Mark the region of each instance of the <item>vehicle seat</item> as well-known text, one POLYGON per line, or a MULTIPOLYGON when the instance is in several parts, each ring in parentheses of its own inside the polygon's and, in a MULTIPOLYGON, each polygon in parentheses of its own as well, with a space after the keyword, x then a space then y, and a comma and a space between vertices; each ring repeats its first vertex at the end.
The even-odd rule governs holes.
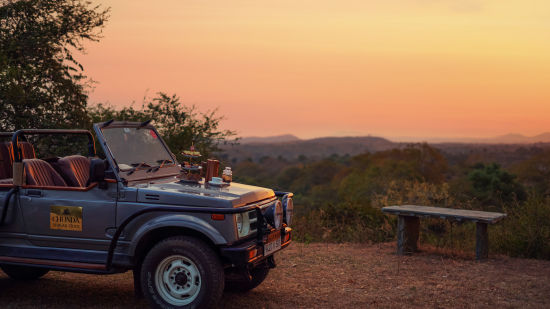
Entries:
MULTIPOLYGON (((0 144, 0 179, 11 178, 13 173, 12 166, 14 158, 12 143, 10 142, 4 142, 0 144)), ((32 159, 36 158, 34 149, 33 145, 28 142, 19 142, 22 154, 22 159, 32 159)))
POLYGON ((74 187, 86 187, 86 185, 90 175, 90 159, 83 156, 77 155, 73 155, 71 156, 67 156, 59 159, 56 164, 62 177, 63 177, 69 186, 74 187))
POLYGON ((53 168, 50 164, 45 161, 38 159, 24 159, 23 162, 26 180, 27 185, 46 186, 67 186, 66 182, 63 179, 53 168))
POLYGON ((13 177, 12 176, 12 168, 11 147, 11 142, 2 142, 4 143, 0 143, 0 179, 4 179, 13 177))
MULTIPOLYGON (((33 145, 31 143, 27 142, 18 142, 19 145, 22 153, 22 159, 35 159, 36 157, 33 145)), ((13 155, 12 153, 12 157, 13 159, 13 155)))

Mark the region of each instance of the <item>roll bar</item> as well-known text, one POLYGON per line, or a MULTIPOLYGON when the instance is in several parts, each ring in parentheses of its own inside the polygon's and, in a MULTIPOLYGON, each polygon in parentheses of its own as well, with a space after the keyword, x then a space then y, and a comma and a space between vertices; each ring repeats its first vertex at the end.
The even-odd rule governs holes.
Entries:
POLYGON ((16 146, 18 141, 19 137, 25 134, 38 135, 56 135, 63 134, 88 135, 88 149, 90 157, 96 155, 95 145, 95 141, 93 135, 87 130, 58 129, 23 129, 15 132, 12 136, 12 143, 14 146, 14 162, 21 162, 21 153, 19 147, 16 146))
MULTIPOLYGON (((13 156, 14 154, 13 169, 13 182, 14 186, 18 187, 23 184, 23 172, 22 155, 18 145, 19 137, 24 138, 24 134, 33 135, 64 135, 68 134, 83 135, 88 135, 88 151, 90 156, 96 156, 95 141, 93 135, 87 130, 59 129, 21 129, 12 134, 13 156)), ((11 133, 2 133, 0 136, 6 136, 11 133)))

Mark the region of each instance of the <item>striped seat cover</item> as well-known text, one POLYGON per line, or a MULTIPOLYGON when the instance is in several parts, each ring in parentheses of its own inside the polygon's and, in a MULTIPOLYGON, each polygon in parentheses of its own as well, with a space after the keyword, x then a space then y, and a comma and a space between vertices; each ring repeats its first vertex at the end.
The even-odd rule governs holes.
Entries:
POLYGON ((74 187, 86 187, 90 174, 90 159, 83 156, 77 155, 73 155, 71 156, 67 156, 59 159, 57 163, 58 168, 60 173, 66 181, 69 186, 74 187))
POLYGON ((38 159, 25 159, 23 161, 26 180, 28 185, 45 186, 67 186, 66 182, 63 179, 53 168, 48 162, 38 159))

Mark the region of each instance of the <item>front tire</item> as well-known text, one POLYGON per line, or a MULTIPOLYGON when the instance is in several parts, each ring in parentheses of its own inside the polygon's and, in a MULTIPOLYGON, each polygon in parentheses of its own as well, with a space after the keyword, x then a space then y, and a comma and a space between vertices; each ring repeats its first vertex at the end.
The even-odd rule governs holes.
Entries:
POLYGON ((44 268, 26 266, 12 265, 2 264, 0 267, 10 278, 14 280, 25 281, 35 280, 43 276, 49 272, 49 270, 44 268))
POLYGON ((152 248, 143 261, 141 269, 141 285, 143 293, 152 306, 156 308, 208 308, 214 306, 221 297, 224 287, 224 273, 223 268, 217 255, 207 244, 193 237, 178 236, 165 239, 152 248))

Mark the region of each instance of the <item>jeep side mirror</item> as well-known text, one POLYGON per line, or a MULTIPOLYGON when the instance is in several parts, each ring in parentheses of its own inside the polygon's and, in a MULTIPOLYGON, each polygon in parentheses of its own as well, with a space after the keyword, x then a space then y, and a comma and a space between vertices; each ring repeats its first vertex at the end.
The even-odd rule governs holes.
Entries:
POLYGON ((97 181, 100 185, 101 188, 105 178, 105 173, 107 166, 106 161, 101 159, 92 159, 90 163, 90 176, 87 184, 88 186, 92 183, 97 181))

